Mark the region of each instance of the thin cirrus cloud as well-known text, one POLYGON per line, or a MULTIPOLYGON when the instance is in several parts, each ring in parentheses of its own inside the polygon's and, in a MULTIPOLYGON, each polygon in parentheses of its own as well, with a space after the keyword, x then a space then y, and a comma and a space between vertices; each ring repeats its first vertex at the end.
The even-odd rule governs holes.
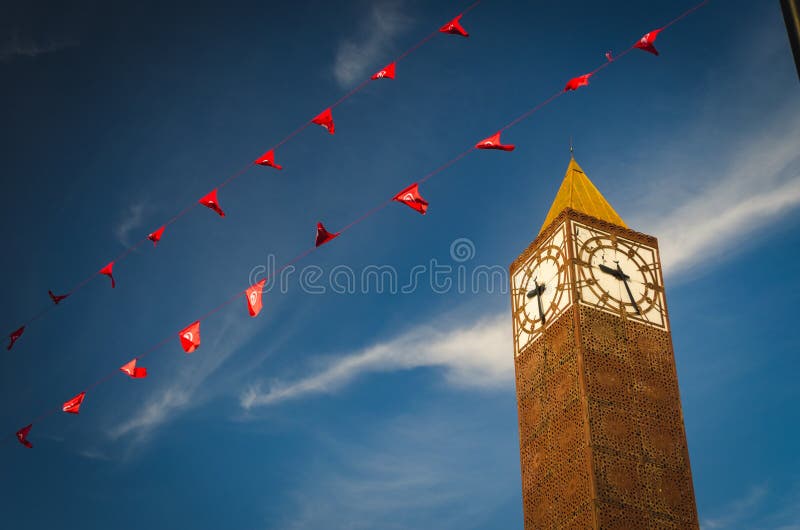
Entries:
POLYGON ((32 58, 77 46, 79 43, 75 40, 71 39, 49 40, 38 40, 30 38, 25 38, 20 35, 18 31, 13 31, 0 45, 0 62, 8 61, 16 57, 25 57, 32 58))
POLYGON ((403 12, 401 3, 394 1, 386 1, 373 4, 370 8, 369 16, 362 20, 360 29, 357 36, 343 40, 339 43, 335 57, 333 71, 336 81, 343 87, 348 87, 373 71, 369 69, 377 70, 390 60, 389 50, 395 37, 410 25, 411 19, 403 12))
POLYGON ((312 395, 333 393, 354 381, 363 374, 412 369, 422 367, 441 368, 446 381, 454 386, 484 389, 506 388, 513 383, 514 372, 507 316, 503 314, 481 319, 468 326, 453 328, 442 321, 416 327, 390 340, 379 342, 362 349, 337 356, 322 369, 310 376, 288 381, 277 380, 266 388, 256 385, 251 387, 240 396, 241 406, 246 409, 271 405, 312 395))

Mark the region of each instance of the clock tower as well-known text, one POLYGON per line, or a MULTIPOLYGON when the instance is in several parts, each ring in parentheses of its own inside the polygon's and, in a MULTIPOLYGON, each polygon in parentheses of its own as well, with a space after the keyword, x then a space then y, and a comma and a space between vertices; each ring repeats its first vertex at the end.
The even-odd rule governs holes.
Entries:
POLYGON ((572 157, 562 183, 538 236, 510 266, 513 328, 525 529, 602 529, 607 530, 698 529, 698 522, 657 239, 629 229, 572 157))

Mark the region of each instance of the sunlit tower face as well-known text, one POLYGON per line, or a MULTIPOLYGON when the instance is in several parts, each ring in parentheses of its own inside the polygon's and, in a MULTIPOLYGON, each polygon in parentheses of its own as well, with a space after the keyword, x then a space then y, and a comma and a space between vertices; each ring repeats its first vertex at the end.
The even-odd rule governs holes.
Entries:
POLYGON ((649 529, 698 528, 697 516, 657 242, 653 237, 630 230, 573 159, 539 235, 510 266, 512 314, 519 419, 523 502, 526 529, 557 528, 649 529))

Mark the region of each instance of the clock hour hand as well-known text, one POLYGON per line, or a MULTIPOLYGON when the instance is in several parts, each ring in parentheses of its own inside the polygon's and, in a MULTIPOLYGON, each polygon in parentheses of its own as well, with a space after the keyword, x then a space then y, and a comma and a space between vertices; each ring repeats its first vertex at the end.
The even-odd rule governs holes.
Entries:
POLYGON ((539 285, 535 278, 534 280, 534 289, 528 291, 526 297, 529 299, 536 297, 537 298, 537 302, 540 320, 542 324, 545 324, 545 319, 541 297, 541 295, 545 289, 545 284, 539 285))
POLYGON ((622 271, 622 270, 618 262, 615 270, 614 269, 603 264, 599 265, 600 270, 623 282, 632 305, 637 314, 641 315, 641 312, 636 302, 628 283, 630 277, 622 271))

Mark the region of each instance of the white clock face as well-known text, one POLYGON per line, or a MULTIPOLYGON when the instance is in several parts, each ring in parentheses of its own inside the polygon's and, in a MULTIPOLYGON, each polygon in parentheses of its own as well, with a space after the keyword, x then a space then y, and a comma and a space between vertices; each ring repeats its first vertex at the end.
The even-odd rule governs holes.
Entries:
POLYGON ((514 328, 515 350, 517 356, 533 340, 539 336, 571 303, 571 292, 569 288, 567 274, 566 224, 562 224, 515 272, 512 278, 512 301, 514 317, 514 328))
POLYGON ((578 290, 581 303, 616 314, 624 313, 629 318, 667 329, 667 324, 659 257, 656 249, 573 222, 578 290))

